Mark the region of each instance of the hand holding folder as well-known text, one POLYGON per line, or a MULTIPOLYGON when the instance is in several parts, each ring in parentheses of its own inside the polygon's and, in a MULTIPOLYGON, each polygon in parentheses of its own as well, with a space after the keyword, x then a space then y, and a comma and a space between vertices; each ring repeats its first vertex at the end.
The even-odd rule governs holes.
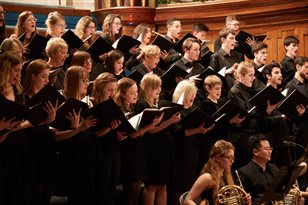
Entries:
POLYGON ((111 123, 113 120, 117 120, 121 121, 121 122, 120 126, 116 129, 119 131, 125 132, 129 134, 135 131, 135 130, 130 124, 127 120, 124 114, 117 105, 112 98, 111 98, 107 100, 103 102, 102 102, 95 106, 86 110, 84 113, 84 118, 91 117, 89 116, 94 116, 97 120, 97 122, 94 128, 94 129, 98 130, 107 127, 109 127, 111 123))

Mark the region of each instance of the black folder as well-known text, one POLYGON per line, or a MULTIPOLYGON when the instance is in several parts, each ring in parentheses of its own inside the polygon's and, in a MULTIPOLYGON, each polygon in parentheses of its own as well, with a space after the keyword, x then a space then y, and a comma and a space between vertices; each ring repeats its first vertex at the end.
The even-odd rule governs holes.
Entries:
POLYGON ((138 84, 139 84, 143 77, 143 74, 141 73, 136 69, 134 69, 127 77, 132 79, 138 84))
POLYGON ((49 79, 50 79, 58 75, 58 74, 62 69, 62 67, 58 67, 60 68, 57 68, 50 70, 49 75, 49 79))
POLYGON ((130 124, 127 120, 124 114, 114 101, 112 98, 109 99, 91 108, 87 109, 84 113, 84 118, 86 118, 90 116, 94 116, 97 120, 98 121, 93 129, 98 130, 107 127, 109 127, 111 122, 116 119, 121 121, 121 125, 117 128, 118 131, 125 132, 129 134, 135 131, 135 130, 130 124))
POLYGON ((105 39, 100 36, 90 45, 90 46, 87 50, 87 52, 91 55, 93 59, 98 59, 100 55, 105 54, 103 53, 108 53, 110 51, 114 49, 105 39))
POLYGON ((304 167, 302 166, 293 165, 289 166, 281 166, 280 170, 276 176, 275 176, 274 180, 270 186, 266 191, 267 192, 263 195, 262 202, 269 202, 279 200, 283 200, 284 195, 288 194, 288 193, 298 177, 304 167))
POLYGON ((45 36, 39 35, 41 34, 36 33, 30 42, 28 46, 28 47, 31 51, 31 54, 29 54, 35 58, 46 58, 45 54, 44 56, 45 50, 46 45, 48 41, 48 40, 45 36))
POLYGON ((170 118, 173 114, 178 113, 180 112, 183 106, 179 104, 171 102, 171 101, 164 100, 160 100, 158 104, 158 106, 164 113, 164 115, 162 121, 164 121, 170 118))
POLYGON ((199 63, 202 64, 206 69, 209 65, 210 61, 210 59, 213 53, 208 47, 204 47, 204 49, 202 46, 201 51, 200 57, 199 59, 199 63))
POLYGON ((162 87, 167 90, 170 90, 175 88, 177 84, 177 82, 175 80, 176 77, 180 77, 184 79, 188 74, 186 71, 175 64, 169 68, 161 77, 162 83, 162 87))
POLYGON ((89 106, 85 103, 79 100, 73 98, 69 98, 58 108, 55 121, 51 124, 51 126, 56 128, 59 130, 66 130, 70 129, 70 122, 68 118, 66 117, 70 114, 68 113, 73 113, 73 110, 75 110, 76 114, 81 110, 81 116, 82 116, 84 112, 88 107, 89 106))
POLYGON ((189 33, 187 33, 183 36, 185 37, 180 38, 182 39, 180 40, 175 44, 173 48, 178 52, 180 53, 184 53, 182 49, 183 44, 186 39, 188 38, 192 38, 197 39, 195 36, 189 33))
POLYGON ((69 46, 69 50, 72 49, 77 49, 81 47, 84 43, 78 36, 69 29, 69 30, 66 31, 61 37, 61 38, 65 40, 65 41, 68 45, 69 46))
POLYGON ((246 115, 247 117, 248 111, 240 107, 232 101, 228 100, 224 105, 220 107, 220 109, 215 112, 211 117, 211 118, 217 122, 223 118, 223 117, 227 117, 227 119, 231 119, 237 115, 239 114, 239 118, 244 118, 246 115))
MULTIPOLYGON (((30 53, 29 54, 25 54, 30 58, 40 58, 45 59, 46 57, 45 52, 45 48, 48 41, 48 39, 44 36, 40 35, 39 33, 35 33, 31 40, 30 41, 27 47, 28 48, 30 49, 30 53)), ((22 42, 23 42, 26 35, 26 33, 25 31, 18 39, 22 42)))
POLYGON ((56 88, 51 85, 46 85, 46 86, 31 98, 30 98, 26 104, 29 108, 29 109, 27 113, 26 118, 32 125, 36 125, 45 120, 47 116, 47 112, 44 109, 46 102, 50 101, 54 106, 57 100, 58 101, 58 105, 60 105, 65 101, 65 97, 58 92, 56 88))
POLYGON ((303 94, 299 91, 295 89, 285 98, 277 108, 279 110, 289 118, 293 120, 297 118, 298 117, 298 113, 296 109, 296 106, 302 104, 305 108, 308 104, 308 98, 303 94))
POLYGON ((59 106, 66 100, 64 96, 59 93, 57 89, 53 86, 49 84, 48 84, 37 93, 31 98, 27 101, 26 105, 29 107, 35 106, 35 105, 49 101, 53 104, 55 104, 56 100, 58 100, 58 104, 59 106))
MULTIPOLYGON (((162 108, 146 108, 140 113, 134 116, 128 120, 133 127, 137 130, 141 127, 151 124, 155 118, 159 116, 164 112, 165 112, 164 109, 168 109, 164 107, 162 108)), ((169 114, 171 117, 170 113, 169 114)))
POLYGON ((269 101, 270 104, 273 105, 278 103, 284 99, 285 99, 285 96, 281 94, 278 90, 273 87, 274 86, 269 85, 264 88, 250 99, 249 100, 250 103, 259 107, 262 109, 267 107, 267 102, 269 101))
POLYGON ((13 118, 15 118, 14 122, 15 121, 18 121, 24 119, 25 116, 28 109, 27 107, 23 105, 13 101, 7 99, 2 95, 0 93, 0 119, 1 119, 5 117, 7 121, 13 118))
POLYGON ((215 123, 213 119, 206 113, 200 109, 196 107, 189 113, 189 114, 184 117, 183 118, 179 123, 186 129, 191 129, 199 127, 203 122, 204 124, 205 122, 204 127, 208 127, 207 128, 211 126, 215 123))
POLYGON ((253 35, 251 34, 241 30, 237 36, 236 35, 236 40, 237 40, 239 45, 236 49, 237 51, 241 53, 246 54, 252 53, 250 45, 246 43, 246 41, 248 37, 252 39, 253 36, 255 37, 256 41, 263 41, 266 37, 268 35, 253 35))
POLYGON ((214 70, 213 68, 209 67, 204 70, 203 71, 203 72, 199 74, 198 78, 202 79, 201 80, 197 82, 196 81, 196 85, 199 89, 204 90, 204 79, 209 76, 211 75, 215 75, 219 77, 222 81, 224 85, 225 79, 224 81, 224 77, 223 77, 214 70))
POLYGON ((129 53, 129 50, 134 47, 137 46, 138 46, 142 43, 136 39, 126 35, 121 36, 112 46, 114 46, 112 47, 121 51, 125 54, 125 53, 129 53))
POLYGON ((153 40, 151 44, 153 45, 157 45, 160 49, 162 51, 164 51, 169 52, 169 51, 174 45, 174 43, 172 42, 160 35, 157 35, 154 40, 153 40))

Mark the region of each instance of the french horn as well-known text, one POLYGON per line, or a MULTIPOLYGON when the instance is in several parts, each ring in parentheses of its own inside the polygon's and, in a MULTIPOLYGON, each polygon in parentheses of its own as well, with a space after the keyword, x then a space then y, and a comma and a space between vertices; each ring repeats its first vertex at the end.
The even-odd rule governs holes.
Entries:
POLYGON ((273 205, 299 205, 301 200, 301 193, 298 187, 294 185, 292 186, 294 187, 292 187, 287 195, 285 195, 284 200, 274 202, 273 205))
POLYGON ((223 187, 219 190, 218 195, 216 205, 245 205, 247 204, 247 200, 248 194, 245 192, 246 191, 239 186, 235 185, 228 185, 223 187))

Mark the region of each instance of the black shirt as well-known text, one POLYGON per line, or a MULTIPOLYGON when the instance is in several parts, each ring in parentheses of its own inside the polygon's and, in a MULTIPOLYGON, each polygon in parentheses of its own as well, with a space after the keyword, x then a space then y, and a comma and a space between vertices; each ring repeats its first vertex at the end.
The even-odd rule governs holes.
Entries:
POLYGON ((224 67, 228 68, 232 67, 235 63, 239 63, 243 61, 243 55, 235 51, 231 50, 230 55, 226 53, 226 52, 224 49, 220 48, 219 50, 214 53, 211 57, 211 58, 209 66, 213 68, 214 70, 218 72, 220 70, 224 67))
POLYGON ((281 62, 280 63, 282 67, 281 71, 282 73, 283 79, 283 83, 281 84, 285 85, 293 78, 295 73, 296 69, 294 61, 295 60, 289 57, 290 56, 285 56, 281 62))
POLYGON ((187 59, 183 57, 184 58, 182 58, 174 63, 174 64, 178 66, 189 73, 190 74, 186 77, 188 77, 199 74, 203 72, 205 68, 199 63, 197 61, 193 62, 192 63, 187 60, 187 59))
POLYGON ((256 202, 259 202, 262 197, 273 181, 279 170, 277 166, 273 164, 269 163, 266 166, 265 172, 259 165, 257 165, 252 159, 249 163, 239 169, 239 175, 243 186, 246 192, 251 194, 252 200, 252 204, 259 204, 256 202))

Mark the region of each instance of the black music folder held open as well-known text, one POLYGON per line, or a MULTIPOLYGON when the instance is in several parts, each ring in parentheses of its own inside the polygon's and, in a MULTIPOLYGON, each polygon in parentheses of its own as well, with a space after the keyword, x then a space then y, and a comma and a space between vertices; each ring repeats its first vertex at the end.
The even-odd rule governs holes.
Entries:
POLYGON ((177 84, 176 80, 175 82, 176 77, 180 77, 184 79, 188 74, 186 71, 175 64, 174 64, 166 71, 165 72, 161 77, 162 83, 162 87, 167 90, 170 90, 175 88, 177 84))
POLYGON ((143 74, 141 73, 136 69, 135 69, 126 77, 133 79, 137 84, 138 86, 143 77, 143 74))
POLYGON ((186 39, 188 38, 192 38, 197 39, 195 36, 190 33, 186 33, 181 39, 182 40, 180 40, 175 44, 173 48, 178 52, 180 53, 184 53, 182 49, 183 44, 186 39))
POLYGON ((249 100, 250 103, 259 107, 262 108, 262 109, 267 107, 267 104, 269 100, 270 105, 274 105, 285 99, 285 96, 281 94, 278 90, 273 87, 274 86, 269 85, 264 88, 250 99, 249 100))
POLYGON ((191 129, 199 127, 202 123, 204 123, 204 127, 208 128, 208 127, 212 126, 215 122, 209 115, 197 107, 195 107, 189 114, 182 118, 180 122, 179 123, 186 129, 191 129))
POLYGON ((29 43, 28 47, 31 51, 31 54, 29 54, 35 58, 40 58, 44 59, 47 57, 43 54, 45 53, 45 48, 47 44, 48 40, 45 36, 39 35, 41 34, 36 33, 29 43))
POLYGON ((73 110, 75 110, 76 115, 80 110, 81 112, 81 116, 82 116, 84 112, 88 107, 89 106, 85 103, 79 100, 73 98, 69 98, 59 107, 57 111, 55 120, 51 125, 51 126, 56 128, 59 130, 66 130, 70 129, 70 120, 66 117, 70 114, 68 113, 73 113, 73 110))
POLYGON ((84 43, 76 34, 69 29, 69 30, 66 31, 61 37, 61 38, 65 40, 66 43, 68 44, 69 50, 72 49, 77 49, 81 47, 84 43))
POLYGON ((114 49, 117 49, 123 52, 124 54, 129 52, 130 49, 136 46, 138 46, 142 43, 136 39, 126 35, 122 35, 119 39, 116 40, 112 46, 114 49))
POLYGON ((116 129, 119 131, 125 132, 129 134, 135 131, 135 130, 130 124, 127 120, 124 114, 117 105, 112 98, 98 104, 93 107, 86 110, 83 117, 86 118, 90 116, 94 116, 97 120, 98 121, 93 129, 98 130, 107 127, 109 127, 111 122, 114 120, 120 120, 121 122, 120 126, 116 129))
POLYGON ((215 112, 211 117, 211 118, 217 122, 218 121, 224 117, 227 117, 227 119, 231 119, 237 115, 239 114, 239 118, 244 118, 246 115, 247 117, 248 111, 240 107, 236 104, 230 100, 228 100, 225 104, 220 107, 220 109, 215 112))
POLYGON ((103 53, 108 53, 110 51, 114 49, 105 39, 100 36, 90 45, 90 46, 87 50, 87 52, 91 55, 93 59, 98 59, 100 55, 105 54, 103 53))
POLYGON ((58 75, 58 74, 62 69, 62 67, 60 67, 50 70, 49 75, 49 77, 47 78, 51 79, 56 76, 58 75))
POLYGON ((169 51, 174 45, 174 43, 172 42, 160 35, 156 35, 156 36, 152 42, 151 44, 154 45, 156 45, 161 49, 159 50, 164 51, 169 52, 169 51))
POLYGON ((51 85, 47 85, 43 88, 31 98, 28 100, 26 104, 29 108, 26 118, 31 124, 36 125, 45 120, 47 116, 47 113, 44 109, 45 105, 49 100, 53 106, 55 105, 57 100, 59 106, 66 100, 64 96, 60 94, 56 88, 51 85))
POLYGON ((251 38, 251 40, 253 36, 255 37, 256 41, 263 41, 266 37, 268 35, 253 35, 247 32, 241 30, 237 36, 236 37, 236 41, 237 39, 239 46, 235 49, 239 52, 245 54, 252 53, 250 45, 246 43, 247 38, 251 38))
POLYGON ((277 108, 280 112, 284 114, 289 118, 294 120, 295 119, 298 117, 298 113, 296 109, 296 106, 302 104, 305 108, 308 104, 308 98, 303 94, 299 91, 295 89, 285 98, 277 108))
POLYGON ((0 120, 4 118, 4 116, 6 120, 11 120, 9 119, 15 118, 14 121, 18 121, 24 119, 25 116, 28 109, 27 107, 14 101, 9 100, 6 98, 1 94, 0 95, 0 120))

